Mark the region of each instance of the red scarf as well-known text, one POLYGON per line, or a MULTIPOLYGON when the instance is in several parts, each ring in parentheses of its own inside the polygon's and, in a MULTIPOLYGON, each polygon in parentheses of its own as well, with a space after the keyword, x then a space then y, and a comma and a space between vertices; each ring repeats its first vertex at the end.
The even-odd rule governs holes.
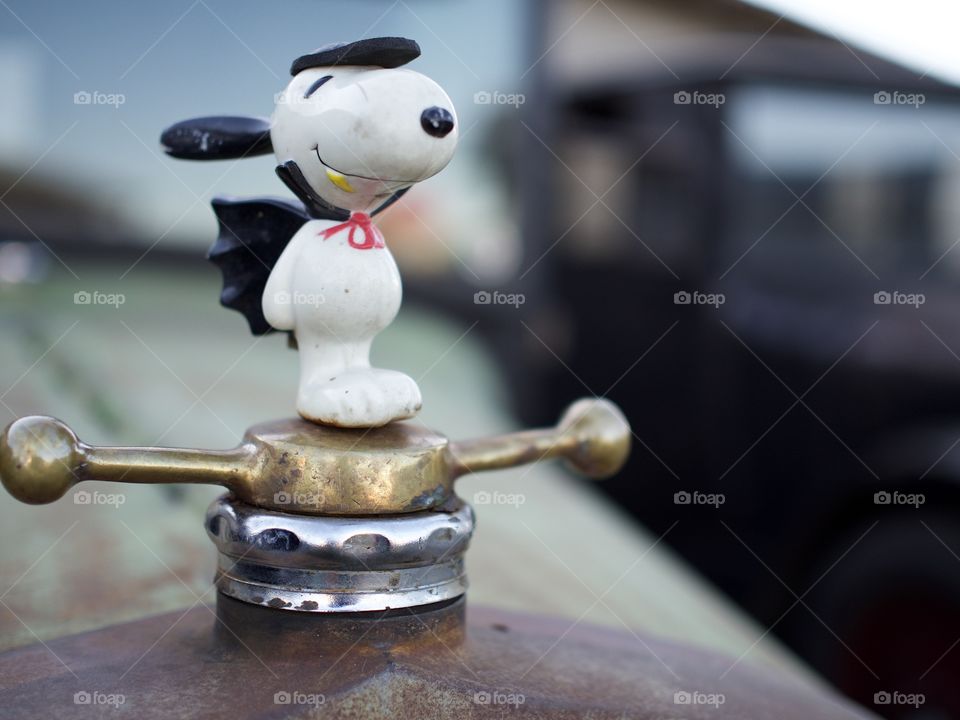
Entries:
POLYGON ((348 243, 352 248, 363 250, 385 247, 384 240, 382 233, 372 222, 371 218, 368 214, 360 212, 354 212, 347 221, 324 230, 318 234, 326 240, 345 229, 349 230, 348 243), (355 237, 358 232, 363 236, 362 242, 356 242, 355 237))

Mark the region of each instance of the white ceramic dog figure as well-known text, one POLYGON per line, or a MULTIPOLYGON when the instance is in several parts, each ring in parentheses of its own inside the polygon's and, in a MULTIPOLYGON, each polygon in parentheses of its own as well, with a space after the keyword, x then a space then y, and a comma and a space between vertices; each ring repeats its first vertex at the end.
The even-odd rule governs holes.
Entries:
POLYGON ((450 161, 457 141, 457 124, 450 99, 436 83, 421 74, 397 67, 420 54, 415 42, 398 38, 379 38, 323 48, 294 62, 293 78, 280 96, 271 122, 249 118, 203 118, 178 123, 164 133, 163 142, 169 154, 196 159, 236 157, 273 151, 278 161, 277 173, 301 200, 307 214, 270 199, 214 201, 222 232, 210 256, 224 270, 225 286, 221 302, 246 314, 254 333, 275 330, 293 331, 299 348, 301 365, 297 409, 306 420, 346 427, 371 427, 413 416, 422 405, 417 382, 401 372, 370 367, 369 354, 373 338, 395 318, 402 298, 400 275, 381 234, 368 213, 384 208, 414 184, 437 173, 450 161), (259 308, 252 307, 253 296, 259 289, 259 308), (279 248, 275 235, 288 235, 279 248))

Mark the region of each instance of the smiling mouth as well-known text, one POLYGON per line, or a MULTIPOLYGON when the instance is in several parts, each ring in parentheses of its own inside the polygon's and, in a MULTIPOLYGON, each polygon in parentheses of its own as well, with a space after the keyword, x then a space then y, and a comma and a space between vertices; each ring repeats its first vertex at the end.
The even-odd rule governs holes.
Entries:
POLYGON ((349 185, 347 178, 377 182, 386 184, 409 185, 416 184, 416 180, 389 179, 344 172, 330 165, 324 161, 320 155, 318 146, 314 146, 315 153, 319 162, 327 171, 328 176, 333 184, 348 192, 354 192, 353 188, 349 185))

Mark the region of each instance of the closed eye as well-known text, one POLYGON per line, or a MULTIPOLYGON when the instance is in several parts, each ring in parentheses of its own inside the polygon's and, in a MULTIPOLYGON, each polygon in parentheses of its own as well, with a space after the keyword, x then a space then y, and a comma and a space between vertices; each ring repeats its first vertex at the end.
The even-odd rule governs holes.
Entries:
POLYGON ((309 86, 304 95, 304 99, 309 98, 312 94, 333 77, 331 74, 326 76, 322 77, 317 80, 309 86))

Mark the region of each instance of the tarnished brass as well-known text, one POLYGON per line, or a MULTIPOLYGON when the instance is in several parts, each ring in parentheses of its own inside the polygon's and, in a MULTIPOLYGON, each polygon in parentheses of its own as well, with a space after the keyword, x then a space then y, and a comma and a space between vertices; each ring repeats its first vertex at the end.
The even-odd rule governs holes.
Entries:
POLYGON ((616 406, 603 399, 583 399, 571 405, 555 428, 456 442, 410 422, 397 422, 375 429, 346 429, 322 426, 296 418, 260 424, 249 429, 238 447, 223 451, 138 447, 93 447, 82 443, 64 423, 46 416, 25 417, 12 423, 0 438, 0 481, 14 497, 26 503, 41 504, 57 500, 79 481, 94 480, 134 483, 194 483, 223 485, 245 503, 274 510, 312 515, 367 515, 417 512, 439 506, 452 496, 454 480, 468 473, 509 467, 559 457, 580 473, 593 478, 607 477, 621 468, 629 452, 631 435, 628 423, 616 406))

